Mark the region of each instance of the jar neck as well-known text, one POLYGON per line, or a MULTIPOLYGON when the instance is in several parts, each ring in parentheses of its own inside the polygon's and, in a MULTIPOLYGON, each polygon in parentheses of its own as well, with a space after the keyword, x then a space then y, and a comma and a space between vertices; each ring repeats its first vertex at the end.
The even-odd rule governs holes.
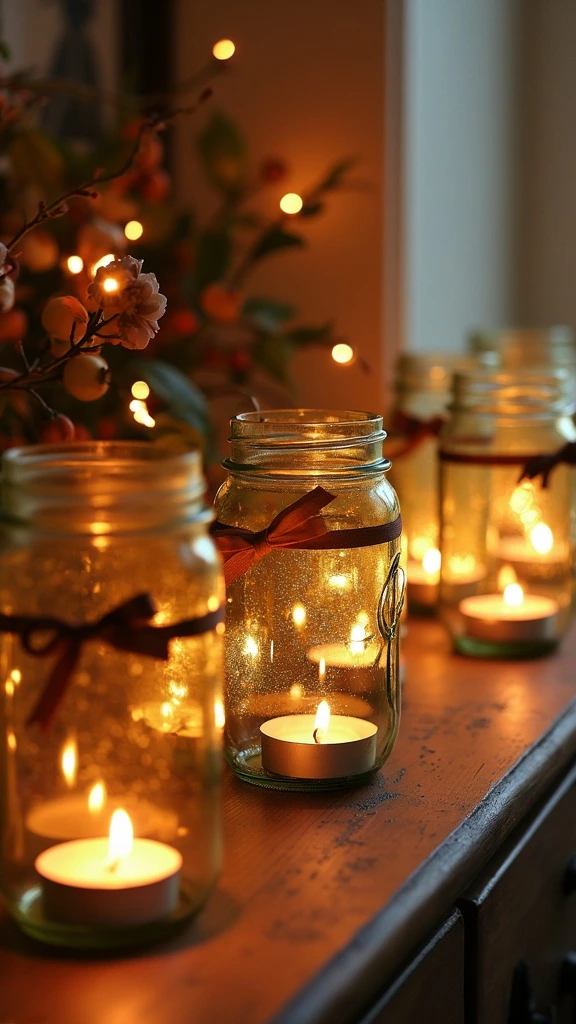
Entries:
POLYGON ((391 464, 383 455, 382 447, 386 434, 382 426, 382 417, 370 413, 324 410, 298 410, 274 410, 241 414, 231 420, 231 457, 222 464, 234 475, 313 476, 339 475, 348 472, 376 473, 387 470, 391 464))
POLYGON ((52 531, 86 533, 96 536, 166 527, 180 521, 203 520, 209 516, 203 504, 204 483, 199 454, 194 452, 171 456, 146 442, 83 442, 59 445, 43 445, 11 450, 4 454, 2 462, 2 509, 4 517, 26 526, 52 531))
POLYGON ((473 369, 474 365, 472 358, 461 353, 435 351, 424 353, 406 353, 400 356, 396 368, 395 388, 397 408, 415 418, 425 420, 445 413, 450 401, 454 372, 473 369))
POLYGON ((576 349, 573 332, 569 326, 559 325, 545 328, 509 328, 490 330, 476 330, 470 336, 470 349, 477 357, 481 366, 487 369, 500 367, 505 370, 522 370, 527 367, 550 366, 568 366, 576 363, 576 349))
POLYGON ((554 422, 565 410, 564 388, 566 375, 560 370, 545 376, 539 373, 490 373, 479 371, 474 373, 456 373, 454 380, 453 395, 450 410, 453 415, 470 414, 509 418, 517 422, 523 420, 538 420, 554 422))

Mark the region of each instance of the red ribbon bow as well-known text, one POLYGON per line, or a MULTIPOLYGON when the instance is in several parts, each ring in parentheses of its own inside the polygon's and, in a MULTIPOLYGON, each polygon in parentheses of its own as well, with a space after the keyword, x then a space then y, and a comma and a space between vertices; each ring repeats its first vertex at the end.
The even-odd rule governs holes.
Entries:
POLYGON ((547 488, 550 474, 558 464, 563 463, 572 466, 576 466, 576 442, 570 442, 554 453, 534 456, 526 461, 521 477, 519 478, 519 482, 525 479, 534 479, 541 475, 542 478, 542 487, 547 488))
POLYGON ((44 617, 0 615, 0 631, 19 636, 24 650, 32 656, 42 658, 57 653, 58 658, 50 673, 48 680, 27 721, 28 725, 38 721, 44 729, 48 727, 64 694, 79 660, 84 642, 96 638, 105 641, 117 650, 141 654, 163 660, 169 660, 169 641, 176 637, 195 636, 212 630, 223 620, 224 612, 222 607, 206 615, 165 626, 151 626, 148 621, 156 614, 156 607, 150 595, 144 592, 129 599, 94 622, 78 625, 72 625, 56 618, 44 617), (34 643, 36 633, 48 631, 51 635, 44 642, 34 643))
POLYGON ((281 511, 265 529, 256 532, 240 527, 231 526, 218 521, 212 524, 211 532, 224 559, 224 575, 227 586, 248 571, 251 566, 275 549, 285 548, 303 550, 341 549, 374 545, 395 539, 400 536, 402 527, 400 515, 394 521, 376 526, 329 531, 323 517, 319 515, 322 509, 334 501, 336 497, 320 487, 316 487, 281 511))

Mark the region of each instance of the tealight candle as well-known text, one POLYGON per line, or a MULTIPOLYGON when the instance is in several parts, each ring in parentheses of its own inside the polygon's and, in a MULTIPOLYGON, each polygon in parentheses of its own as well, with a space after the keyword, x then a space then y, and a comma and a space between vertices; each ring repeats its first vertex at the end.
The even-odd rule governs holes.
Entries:
POLYGON ((77 925, 93 925, 128 928, 149 923, 167 917, 177 908, 179 897, 179 882, 182 860, 180 853, 167 844, 145 839, 134 839, 131 821, 125 811, 118 809, 112 817, 109 839, 101 838, 82 839, 58 844, 44 851, 35 859, 35 868, 42 882, 43 907, 46 918, 58 922, 77 925))
POLYGON ((459 604, 459 609, 462 616, 466 635, 483 641, 504 643, 554 639, 556 633, 559 604, 554 599, 539 595, 524 595, 521 587, 516 583, 510 583, 505 588, 503 593, 485 594, 464 598, 459 604))
POLYGON ((440 576, 441 557, 439 549, 431 547, 424 554, 421 562, 410 558, 407 563, 407 586, 408 606, 412 605, 427 608, 433 607, 436 603, 440 576))
POLYGON ((262 747, 262 765, 265 771, 293 778, 310 779, 336 779, 366 773, 375 767, 377 726, 368 721, 349 716, 331 715, 328 703, 322 701, 315 716, 311 714, 291 715, 274 718, 262 724, 260 728, 262 747))

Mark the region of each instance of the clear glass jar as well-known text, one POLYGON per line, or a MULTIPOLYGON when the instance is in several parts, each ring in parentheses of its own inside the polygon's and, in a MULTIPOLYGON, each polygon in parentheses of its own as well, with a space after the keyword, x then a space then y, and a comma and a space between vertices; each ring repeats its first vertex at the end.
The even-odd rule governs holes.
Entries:
MULTIPOLYGON (((400 538, 364 546, 344 545, 345 534, 327 550, 275 547, 228 586, 226 626, 226 755, 235 772, 246 781, 278 789, 317 790, 364 782, 387 758, 397 734, 399 711, 397 622, 403 594, 403 573, 398 570, 400 538), (332 717, 322 744, 313 742, 314 716, 324 700, 329 706, 332 717), (284 737, 266 735, 279 722, 287 731, 284 737), (359 743, 346 745, 346 732, 359 743)), ((254 532, 265 531, 280 512, 321 486, 331 497, 321 512, 323 527, 338 532, 399 524, 397 497, 385 477, 390 462, 381 453, 384 434, 381 417, 361 412, 301 410, 276 410, 269 412, 243 414, 232 420, 231 458, 224 463, 230 474, 216 497, 217 521, 254 532)), ((360 544, 356 533, 350 542, 360 544)))
POLYGON ((500 370, 511 373, 530 371, 540 371, 545 374, 559 370, 565 370, 563 393, 567 411, 573 414, 576 408, 576 345, 573 330, 564 324, 543 328, 521 328, 477 329, 469 335, 469 346, 480 367, 488 371, 500 370))
POLYGON ((440 450, 442 511, 440 609, 459 652, 479 656, 522 657, 547 653, 557 644, 569 624, 573 589, 574 526, 571 511, 574 478, 572 468, 558 464, 544 489, 541 477, 520 480, 529 457, 558 451, 575 436, 575 427, 565 411, 562 376, 543 377, 539 374, 480 373, 456 375, 451 419, 442 432, 440 450))
POLYGON ((437 600, 440 564, 439 539, 439 507, 437 462, 438 434, 447 415, 454 371, 472 367, 470 358, 459 353, 439 352, 407 353, 399 357, 395 386, 396 398, 391 417, 391 435, 388 449, 392 462, 390 478, 401 502, 403 525, 403 540, 406 548, 408 610, 417 612, 434 610, 437 600))
MULTIPOLYGON (((46 657, 30 656, 27 638, 0 633, 2 668, 2 722, 0 886, 7 908, 25 932, 48 943, 78 947, 113 947, 149 941, 172 931, 201 907, 215 882, 221 861, 219 789, 221 739, 222 625, 187 637, 175 626, 166 661, 141 652, 137 623, 137 650, 130 653, 106 641, 106 631, 82 642, 79 659, 47 729, 27 722, 63 648, 46 657), (113 818, 117 822, 112 850, 108 838, 113 818), (135 838, 130 848, 130 823, 135 838)), ((2 487, 3 529, 0 551, 0 614, 52 617, 75 626, 93 622, 139 594, 149 594, 157 610, 145 625, 165 628, 211 614, 214 619, 225 598, 218 554, 206 528, 212 516, 202 503, 204 487, 198 453, 168 457, 147 443, 89 442, 12 450, 4 455, 2 487)), ((34 631, 34 649, 51 633, 34 631)))

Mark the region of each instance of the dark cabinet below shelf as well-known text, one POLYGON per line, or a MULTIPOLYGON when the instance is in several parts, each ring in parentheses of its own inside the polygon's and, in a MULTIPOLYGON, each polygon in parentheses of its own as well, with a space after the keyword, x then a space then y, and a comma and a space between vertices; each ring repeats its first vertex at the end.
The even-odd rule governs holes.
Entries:
POLYGON ((434 1024, 464 1024, 464 931, 462 917, 455 911, 416 956, 366 1015, 361 1018, 360 1024, 434 1024))

